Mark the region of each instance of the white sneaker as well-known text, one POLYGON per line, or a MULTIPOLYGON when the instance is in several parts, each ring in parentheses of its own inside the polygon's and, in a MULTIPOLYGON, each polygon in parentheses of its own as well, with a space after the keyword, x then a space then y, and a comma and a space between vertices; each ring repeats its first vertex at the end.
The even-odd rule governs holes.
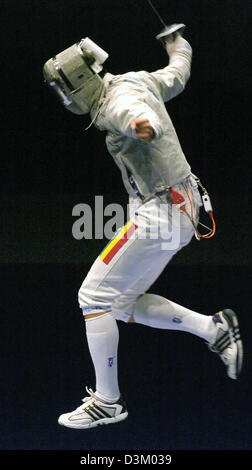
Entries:
POLYGON ((95 427, 99 425, 115 423, 123 420, 127 418, 128 414, 125 403, 121 397, 117 402, 112 404, 104 402, 97 398, 92 390, 85 387, 90 396, 83 399, 84 405, 79 406, 75 411, 63 414, 58 418, 58 423, 67 427, 79 429, 83 429, 95 427))
POLYGON ((233 379, 237 379, 242 369, 243 355, 243 347, 241 337, 240 338, 239 326, 236 313, 232 310, 228 309, 224 309, 223 311, 217 313, 213 316, 213 320, 216 326, 216 331, 210 342, 208 344, 210 350, 219 354, 221 359, 227 367, 227 375, 233 379))

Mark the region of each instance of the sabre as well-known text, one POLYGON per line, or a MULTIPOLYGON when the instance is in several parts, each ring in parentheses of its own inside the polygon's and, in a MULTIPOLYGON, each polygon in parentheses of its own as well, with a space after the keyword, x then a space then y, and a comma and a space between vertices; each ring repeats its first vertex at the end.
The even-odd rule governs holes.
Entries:
POLYGON ((154 12, 164 27, 164 29, 161 33, 156 36, 156 39, 161 40, 161 41, 166 37, 174 33, 179 33, 182 35, 185 28, 186 27, 185 24, 173 24, 169 26, 167 26, 158 11, 153 4, 151 0, 147 0, 147 1, 154 12))

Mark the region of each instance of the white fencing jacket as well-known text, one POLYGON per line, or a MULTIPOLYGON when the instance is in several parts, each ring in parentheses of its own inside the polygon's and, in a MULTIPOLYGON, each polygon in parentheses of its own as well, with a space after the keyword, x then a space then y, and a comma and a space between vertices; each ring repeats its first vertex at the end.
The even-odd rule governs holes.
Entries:
POLYGON ((120 75, 105 74, 104 79, 106 93, 104 102, 95 123, 96 128, 107 131, 106 142, 107 148, 121 171, 124 184, 130 196, 140 195, 143 200, 184 180, 192 172, 184 155, 175 130, 164 103, 170 100, 183 91, 186 83, 190 76, 192 50, 187 41, 180 37, 176 42, 175 51, 171 54, 169 65, 164 68, 151 73, 145 71, 131 72, 120 75), (130 127, 130 121, 142 118, 148 119, 155 132, 155 138, 150 142, 137 139, 135 132, 130 127))

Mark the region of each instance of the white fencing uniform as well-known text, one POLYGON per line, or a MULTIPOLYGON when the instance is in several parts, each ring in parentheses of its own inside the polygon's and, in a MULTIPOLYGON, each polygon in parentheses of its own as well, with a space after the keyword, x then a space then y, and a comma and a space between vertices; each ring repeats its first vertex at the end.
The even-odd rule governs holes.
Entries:
POLYGON ((95 124, 99 129, 107 131, 106 143, 109 151, 121 170, 124 184, 130 196, 131 204, 131 217, 128 223, 116 234, 96 260, 79 290, 79 302, 84 314, 98 313, 102 311, 112 311, 113 317, 127 322, 134 312, 136 301, 139 295, 147 291, 177 251, 189 243, 194 233, 194 228, 187 215, 175 207, 175 212, 166 198, 168 189, 171 185, 185 197, 187 210, 190 214, 193 209, 194 220, 197 224, 199 201, 199 195, 195 181, 190 175, 191 171, 182 150, 176 133, 164 103, 182 91, 190 75, 191 49, 188 42, 178 37, 176 48, 170 59, 170 65, 153 73, 144 72, 132 72, 117 76, 106 74, 104 80, 106 87, 105 100, 95 124), (148 119, 155 132, 155 138, 151 143, 138 139, 130 127, 130 121, 140 118, 148 119), (152 236, 157 226, 161 231, 163 236, 152 236))

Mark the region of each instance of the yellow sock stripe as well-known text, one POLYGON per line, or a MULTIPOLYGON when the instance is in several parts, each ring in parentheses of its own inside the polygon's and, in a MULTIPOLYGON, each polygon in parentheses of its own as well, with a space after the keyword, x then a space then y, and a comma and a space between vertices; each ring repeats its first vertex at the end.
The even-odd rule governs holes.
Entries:
POLYGON ((100 256, 101 260, 105 260, 104 259, 108 254, 111 250, 121 238, 122 238, 132 225, 133 223, 134 222, 130 221, 122 228, 116 237, 112 239, 108 246, 105 249, 100 256))

